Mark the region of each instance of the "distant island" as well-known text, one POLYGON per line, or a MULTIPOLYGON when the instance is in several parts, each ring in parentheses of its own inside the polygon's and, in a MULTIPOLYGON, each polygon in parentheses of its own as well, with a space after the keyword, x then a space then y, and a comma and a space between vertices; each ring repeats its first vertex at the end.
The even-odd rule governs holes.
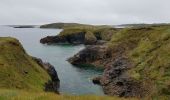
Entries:
POLYGON ((39 27, 39 25, 6 25, 14 28, 32 28, 39 27))
MULTIPOLYGON (((59 22, 61 23, 54 23, 42 25, 41 24, 40 28, 48 28, 61 29, 69 28, 78 27, 94 27, 97 25, 91 25, 87 24, 73 23, 63 23, 59 22)), ((97 26, 105 27, 103 26, 107 27, 110 26, 108 27, 113 27, 109 25, 98 25, 97 26)))

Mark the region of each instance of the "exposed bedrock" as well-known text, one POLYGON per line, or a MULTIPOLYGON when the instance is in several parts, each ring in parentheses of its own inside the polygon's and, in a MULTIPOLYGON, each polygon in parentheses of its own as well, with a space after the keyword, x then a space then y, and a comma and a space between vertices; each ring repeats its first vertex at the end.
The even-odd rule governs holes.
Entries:
POLYGON ((76 44, 74 45, 79 44, 84 44, 85 42, 85 33, 81 32, 82 33, 77 33, 64 36, 59 36, 61 35, 55 36, 48 36, 40 40, 41 43, 46 44, 54 44, 52 43, 61 44, 76 44))
POLYGON ((141 84, 130 77, 129 76, 127 72, 127 70, 132 69, 130 68, 134 65, 132 65, 128 58, 121 57, 116 59, 115 59, 112 64, 105 69, 103 74, 99 80, 100 84, 103 88, 105 94, 112 95, 116 95, 122 97, 142 97, 143 95, 143 91, 141 84))
POLYGON ((46 37, 41 39, 40 42, 40 43, 45 44, 71 44, 76 45, 80 44, 91 45, 102 45, 106 43, 108 41, 102 40, 98 40, 94 34, 90 32, 85 32, 87 33, 83 32, 78 32, 80 33, 74 33, 65 35, 49 36, 46 37))
POLYGON ((142 87, 140 83, 132 78, 128 75, 128 70, 130 70, 134 66, 132 62, 129 58, 124 55, 125 48, 124 48, 120 46, 113 49, 109 49, 106 45, 90 45, 92 46, 88 46, 83 50, 78 53, 68 60, 71 64, 78 66, 81 66, 86 64, 96 66, 94 67, 98 67, 99 66, 104 68, 104 71, 102 76, 99 76, 92 79, 93 83, 101 85, 103 89, 105 94, 110 95, 114 95, 122 97, 141 97, 144 95, 143 91, 145 90, 140 87, 142 87))
POLYGON ((108 63, 103 61, 106 60, 109 58, 110 58, 109 53, 107 50, 107 46, 103 45, 92 45, 90 46, 85 46, 87 47, 72 57, 67 60, 71 63, 71 64, 80 66, 83 65, 92 65, 98 67, 102 67, 106 64, 108 63))
POLYGON ((45 69, 50 76, 51 77, 51 81, 48 81, 45 85, 45 91, 47 91, 59 93, 58 89, 60 86, 60 81, 58 77, 57 71, 55 70, 54 65, 53 67, 50 63, 46 63, 41 60, 41 59, 34 57, 32 58, 44 69, 45 69))

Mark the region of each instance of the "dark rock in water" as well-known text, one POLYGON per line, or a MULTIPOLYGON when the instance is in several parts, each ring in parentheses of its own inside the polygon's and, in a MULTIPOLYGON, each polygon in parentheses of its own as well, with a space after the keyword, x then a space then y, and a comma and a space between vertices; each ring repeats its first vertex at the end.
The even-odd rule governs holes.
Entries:
POLYGON ((51 81, 48 81, 45 85, 45 91, 49 91, 59 93, 58 90, 58 89, 60 85, 60 81, 58 77, 58 75, 54 67, 55 66, 53 66, 49 63, 44 63, 41 59, 33 57, 33 58, 41 67, 47 71, 51 78, 51 81))
POLYGON ((69 62, 74 65, 77 65, 90 64, 94 61, 101 60, 102 58, 102 60, 106 58, 107 58, 107 52, 108 54, 107 50, 107 46, 101 45, 92 45, 88 46, 84 49, 72 57, 68 59, 69 62))
POLYGON ((100 84, 101 76, 97 76, 99 77, 94 77, 92 80, 93 83, 96 84, 100 85, 101 83, 100 84))
POLYGON ((54 44, 52 43, 61 44, 76 44, 74 45, 79 44, 84 44, 85 35, 84 34, 86 33, 80 32, 82 33, 77 33, 63 36, 57 35, 59 36, 48 36, 40 40, 41 43, 44 44, 54 44))
POLYGON ((57 36, 48 36, 40 40, 40 43, 45 44, 59 43, 67 43, 67 41, 65 37, 57 36))

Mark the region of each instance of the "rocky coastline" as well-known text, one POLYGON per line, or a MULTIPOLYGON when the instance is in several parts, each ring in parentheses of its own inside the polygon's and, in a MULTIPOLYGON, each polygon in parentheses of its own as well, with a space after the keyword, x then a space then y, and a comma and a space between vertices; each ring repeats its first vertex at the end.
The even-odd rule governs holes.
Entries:
POLYGON ((103 68, 104 70, 103 75, 96 77, 92 79, 93 83, 96 84, 101 85, 105 94, 109 95, 114 96, 114 95, 122 97, 141 97, 145 95, 143 94, 145 93, 141 92, 145 90, 141 88, 140 83, 134 80, 130 77, 129 76, 127 72, 133 66, 130 60, 125 56, 123 54, 124 51, 123 48, 116 48, 115 50, 108 50, 110 49, 105 45, 90 45, 92 46, 87 46, 86 48, 67 60, 72 64, 78 66, 82 66, 86 64, 91 65, 98 68, 103 68), (112 56, 113 52, 114 51, 114 56, 113 54, 112 56))
MULTIPOLYGON (((82 41, 76 44, 85 44, 87 47, 76 54, 72 57, 67 60, 74 65, 80 67, 87 65, 98 68, 103 68, 103 73, 101 76, 95 77, 91 80, 95 84, 101 85, 105 94, 112 96, 124 97, 147 98, 151 98, 155 97, 157 98, 168 97, 169 93, 168 86, 170 86, 164 82, 170 82, 164 78, 170 76, 165 73, 169 73, 168 70, 164 71, 168 67, 166 62, 169 58, 163 53, 167 53, 169 40, 169 25, 165 25, 155 26, 146 26, 126 28, 118 31, 115 33, 112 32, 111 39, 110 39, 104 43, 98 44, 93 41, 103 40, 105 39, 101 39, 101 35, 96 35, 94 31, 91 38, 93 42, 86 43, 83 35, 82 41), (162 82, 161 86, 156 82, 162 82), (156 60, 157 62, 153 61, 156 60)), ((73 32, 67 34, 68 30, 64 35, 60 34, 57 36, 62 36, 66 37, 72 35, 73 40, 76 41, 73 37, 77 37, 73 32)), ((110 34, 108 31, 106 33, 110 34)), ((74 44, 74 42, 69 43, 74 44)))
POLYGON ((53 36, 49 36, 45 37, 40 40, 40 43, 45 44, 69 44, 76 45, 80 44, 89 45, 99 45, 104 44, 111 40, 111 38, 114 34, 120 30, 121 29, 117 29, 108 27, 107 28, 103 27, 104 28, 100 27, 90 27, 86 28, 78 27, 79 28, 71 27, 73 28, 63 29, 63 31, 61 31, 59 35, 53 36))
POLYGON ((57 72, 54 67, 54 66, 47 62, 43 62, 40 58, 32 57, 34 61, 35 61, 45 70, 46 70, 49 75, 50 75, 51 79, 51 80, 48 81, 45 85, 45 91, 50 92, 54 92, 58 94, 59 94, 59 91, 58 90, 60 86, 60 82, 57 72))

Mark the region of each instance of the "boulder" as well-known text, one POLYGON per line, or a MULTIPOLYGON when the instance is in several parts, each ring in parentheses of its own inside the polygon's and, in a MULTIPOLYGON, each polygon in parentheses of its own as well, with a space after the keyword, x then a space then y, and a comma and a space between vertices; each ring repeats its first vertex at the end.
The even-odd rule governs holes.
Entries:
POLYGON ((101 76, 97 76, 98 77, 94 77, 92 80, 93 83, 96 84, 100 85, 101 83, 100 84, 101 76))

